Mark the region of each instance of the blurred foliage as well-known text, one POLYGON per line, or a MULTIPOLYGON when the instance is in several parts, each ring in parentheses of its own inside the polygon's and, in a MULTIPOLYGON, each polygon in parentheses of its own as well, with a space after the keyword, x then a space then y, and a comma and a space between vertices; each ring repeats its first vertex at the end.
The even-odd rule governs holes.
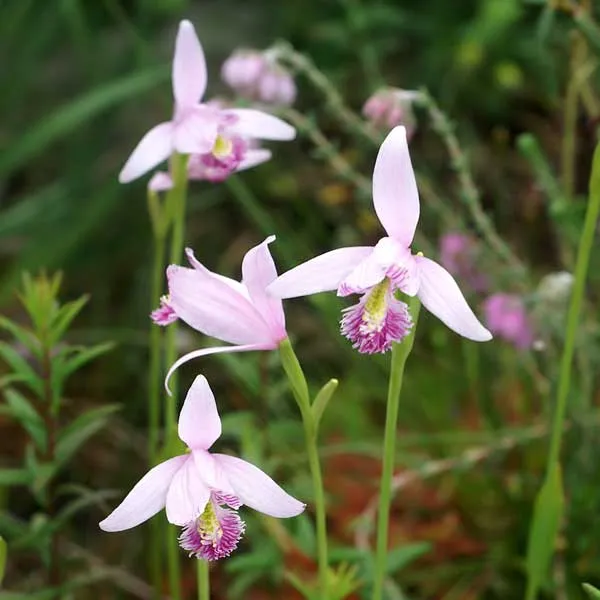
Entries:
MULTIPOLYGON (((80 581, 73 562, 90 566, 89 581, 111 577, 94 587, 110 598, 115 585, 125 597, 146 597, 143 535, 113 538, 99 533, 96 524, 107 507, 95 511, 90 489, 127 488, 143 467, 151 242, 142 181, 119 187, 115 174, 142 133, 171 112, 168 64, 176 22, 185 16, 195 22, 210 63, 210 96, 225 92, 218 82, 219 62, 237 46, 266 47, 278 39, 287 40, 322 70, 354 111, 382 83, 409 89, 426 87, 452 119, 485 212, 528 270, 521 279, 482 240, 482 265, 496 289, 523 293, 536 316, 544 351, 519 353, 503 343, 469 347, 425 314, 406 378, 398 443, 399 474, 418 474, 397 492, 393 518, 389 598, 490 599, 521 598, 524 584, 524 553, 533 497, 541 479, 553 388, 562 341, 564 306, 543 304, 537 296, 537 282, 546 272, 569 269, 583 220, 590 160, 600 111, 598 95, 598 9, 589 2, 505 0, 450 2, 446 0, 305 0, 301 2, 152 0, 4 0, 0 5, 0 56, 10 57, 0 75, 0 240, 3 312, 18 319, 14 293, 22 270, 63 269, 67 297, 90 291, 92 300, 69 334, 70 342, 90 346, 108 338, 119 342, 119 350, 69 380, 68 397, 106 419, 116 401, 123 408, 110 430, 95 437, 63 470, 64 481, 85 481, 85 489, 72 485, 64 494, 82 501, 65 530, 72 541, 62 565, 74 587, 80 581), (575 94, 575 120, 569 118, 569 89, 575 94), (574 183, 564 186, 569 170, 574 183)), ((216 271, 239 276, 239 262, 247 248, 267 234, 278 233, 275 251, 280 271, 325 249, 378 239, 368 198, 329 164, 332 149, 369 182, 376 146, 354 136, 301 74, 298 112, 319 129, 332 147, 316 149, 309 136, 279 148, 272 162, 220 185, 196 185, 191 190, 187 240, 201 260, 216 271)), ((341 384, 323 419, 323 449, 336 571, 344 582, 369 579, 364 549, 355 547, 355 529, 376 491, 387 369, 385 357, 359 358, 336 333, 340 299, 325 295, 286 304, 289 327, 315 390, 335 375, 341 384)), ((600 584, 598 513, 598 307, 600 254, 593 253, 588 309, 579 340, 564 468, 568 507, 557 559, 546 584, 547 597, 583 599, 581 581, 600 584)), ((287 479, 290 491, 310 501, 310 487, 300 447, 301 429, 273 354, 207 358, 201 368, 229 402, 224 441, 287 479)), ((283 525, 251 515, 242 551, 216 569, 215 598, 294 597, 294 585, 283 573, 302 573, 304 582, 314 574, 314 535, 308 517, 283 525)), ((478 232, 443 146, 422 109, 411 151, 421 184, 424 241, 435 247, 438 235, 450 229, 478 232)), ((36 501, 21 501, 6 485, 30 486, 31 461, 17 482, 0 481, 5 538, 24 536, 35 546, 49 526, 36 501)), ((3 415, 0 424, 8 470, 16 469, 23 438, 3 415)), ((25 561, 12 566, 10 547, 7 585, 17 587, 26 573, 36 582, 45 580, 45 566, 25 561)), ((198 343, 186 330, 180 339, 182 349, 198 343)), ((6 406, 18 406, 24 396, 9 392, 6 406)), ((194 584, 191 567, 184 576, 190 598, 194 584)), ((476 307, 483 298, 474 293, 470 300, 476 307)), ((6 358, 16 346, 4 344, 6 358)), ((29 437, 40 434, 30 423, 29 437)))

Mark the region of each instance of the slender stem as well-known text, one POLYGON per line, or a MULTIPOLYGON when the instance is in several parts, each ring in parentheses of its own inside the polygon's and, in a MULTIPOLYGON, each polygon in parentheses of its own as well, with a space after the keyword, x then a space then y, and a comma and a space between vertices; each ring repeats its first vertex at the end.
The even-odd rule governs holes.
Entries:
POLYGON ((383 452, 383 459, 380 489, 377 529, 374 584, 372 600, 382 600, 382 595, 387 563, 389 516, 392 493, 392 482, 394 467, 395 444, 399 403, 406 361, 413 347, 420 305, 419 301, 415 298, 410 301, 410 308, 413 321, 413 325, 410 335, 399 344, 394 344, 392 349, 391 366, 387 402, 383 452))
POLYGON ((281 342, 279 347, 282 364, 289 381, 293 394, 301 413, 305 435, 305 440, 314 493, 315 502, 319 587, 319 599, 327 600, 328 558, 326 512, 326 504, 318 448, 318 430, 312 414, 308 388, 305 376, 290 342, 287 338, 281 342))
POLYGON ((197 575, 197 594, 198 600, 210 600, 210 583, 209 562, 198 558, 196 567, 197 575))
MULTIPOLYGON (((545 480, 541 490, 551 483, 551 478, 560 472, 560 456, 571 377, 573 358, 577 333, 583 301, 590 256, 593 245, 596 227, 600 213, 600 143, 594 153, 590 183, 590 192, 583 229, 580 240, 575 269, 575 279, 568 312, 563 353, 561 359, 557 396, 550 437, 550 443, 547 461, 545 480)), ((534 600, 537 596, 539 584, 536 574, 530 572, 527 583, 526 600, 534 600)), ((529 536, 532 540, 535 523, 535 517, 532 521, 529 536)), ((549 539, 548 543, 553 545, 554 541, 549 539)))
POLYGON ((600 212, 600 144, 596 149, 594 156, 589 198, 584 225, 580 240, 575 270, 575 279, 567 319, 565 343, 560 366, 558 390, 549 450, 547 466, 548 472, 553 464, 559 461, 560 452, 572 367, 572 363, 576 338, 585 289, 585 285, 591 252, 593 245, 596 226, 600 212))
MULTIPOLYGON (((170 254, 169 258, 171 263, 177 263, 181 260, 184 242, 187 181, 187 156, 175 154, 172 159, 172 169, 173 187, 167 197, 166 201, 167 209, 171 217, 172 228, 170 254)), ((170 588, 172 600, 182 600, 181 579, 178 544, 173 527, 169 526, 169 531, 167 535, 167 558, 170 588)), ((166 443, 167 448, 171 447, 171 442, 177 434, 176 428, 177 418, 177 377, 173 376, 170 385, 173 395, 168 395, 165 410, 166 443)), ((176 345, 177 333, 177 323, 173 323, 167 327, 165 357, 166 365, 170 366, 176 359, 177 349, 176 345)))

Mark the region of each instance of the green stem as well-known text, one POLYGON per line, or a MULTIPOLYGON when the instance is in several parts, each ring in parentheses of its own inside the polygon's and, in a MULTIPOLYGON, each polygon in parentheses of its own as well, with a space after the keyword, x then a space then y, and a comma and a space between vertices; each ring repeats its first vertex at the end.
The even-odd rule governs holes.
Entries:
MULTIPOLYGON (((179 263, 182 257, 184 241, 187 182, 187 156, 175 154, 172 159, 172 169, 173 187, 166 198, 166 207, 171 219, 172 227, 170 253, 169 258, 171 264, 179 263)), ((179 558, 179 550, 174 528, 169 526, 167 536, 167 559, 171 596, 172 600, 181 600, 181 578, 179 558)), ((172 395, 168 395, 165 410, 166 447, 170 448, 177 434, 177 377, 173 376, 170 383, 172 395)), ((177 334, 177 323, 173 323, 167 328, 165 357, 166 365, 170 365, 176 360, 177 350, 176 344, 177 334)))
POLYGON ((413 326, 409 336, 399 344, 394 344, 392 349, 391 366, 387 402, 383 452, 383 459, 380 489, 378 513, 374 584, 372 600, 382 600, 382 595, 387 563, 389 516, 392 492, 392 482, 394 467, 395 445, 400 394, 402 389, 403 377, 406 361, 413 347, 420 306, 420 302, 414 297, 410 303, 410 310, 413 320, 413 326))
POLYGON ((313 487, 315 502, 318 565, 319 595, 320 600, 327 600, 328 558, 326 514, 326 504, 318 448, 318 431, 312 411, 306 379, 300 364, 288 338, 281 342, 279 347, 282 364, 301 414, 304 429, 306 446, 313 487))
MULTIPOLYGON (((583 229, 580 240, 575 269, 575 278, 567 318, 564 347, 561 361, 556 402, 550 437, 550 443, 547 461, 545 479, 542 490, 551 484, 553 475, 560 472, 560 457, 565 421, 568 396, 570 385, 574 352, 577 333, 583 301, 590 256, 594 240, 596 226, 600 212, 600 143, 594 153, 590 183, 590 192, 583 229)), ((539 585, 539 575, 530 571, 528 577, 526 596, 526 600, 534 600, 537 596, 539 585)), ((534 518, 531 523, 530 538, 533 538, 533 529, 536 522, 534 510, 534 518)), ((548 544, 554 544, 554 539, 548 539, 548 544)))
POLYGON ((210 600, 210 584, 209 563, 204 560, 198 559, 196 567, 197 575, 197 594, 198 600, 210 600))

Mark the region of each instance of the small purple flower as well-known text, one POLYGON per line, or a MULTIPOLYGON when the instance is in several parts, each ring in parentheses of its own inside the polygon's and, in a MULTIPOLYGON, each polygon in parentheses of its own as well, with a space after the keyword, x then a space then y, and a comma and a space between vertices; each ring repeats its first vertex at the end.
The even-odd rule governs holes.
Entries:
POLYGON ((290 73, 277 63, 272 55, 254 50, 241 49, 235 51, 223 64, 221 74, 223 81, 240 95, 254 101, 272 105, 287 106, 293 104, 297 92, 295 83, 290 73))
POLYGON ((362 110, 364 117, 374 126, 379 129, 391 129, 396 126, 403 125, 407 130, 407 138, 411 138, 416 127, 415 119, 412 107, 414 100, 418 98, 418 93, 390 87, 377 90, 365 103, 362 110))
POLYGON ((214 560, 227 556, 236 548, 246 526, 236 512, 243 504, 265 514, 279 518, 293 517, 304 511, 305 505, 288 494, 259 468, 239 458, 208 451, 221 435, 222 428, 214 396, 205 377, 199 375, 190 387, 179 417, 178 435, 188 448, 188 452, 165 461, 154 467, 139 481, 116 509, 98 525, 106 532, 124 531, 143 523, 164 508, 169 522, 183 528, 179 540, 181 547, 197 558, 214 560))
POLYGON ((526 349, 532 347, 534 340, 533 329, 526 311, 522 298, 516 295, 501 293, 497 293, 487 298, 483 306, 485 322, 493 333, 511 343, 518 349, 526 349))
POLYGON ((470 287, 479 292, 485 291, 487 287, 487 279, 484 274, 478 271, 476 264, 478 256, 478 246, 475 240, 469 235, 457 232, 449 232, 442 236, 440 242, 440 262, 449 272, 465 281, 470 287))

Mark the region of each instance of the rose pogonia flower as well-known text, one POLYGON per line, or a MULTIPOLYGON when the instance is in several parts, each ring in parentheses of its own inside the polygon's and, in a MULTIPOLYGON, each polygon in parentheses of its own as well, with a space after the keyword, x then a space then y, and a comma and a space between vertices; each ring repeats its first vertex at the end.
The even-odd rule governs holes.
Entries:
POLYGON ((124 183, 134 180, 165 160, 175 152, 212 157, 224 161, 233 154, 238 138, 244 140, 254 138, 272 140, 292 140, 295 136, 295 129, 277 117, 254 109, 223 109, 208 103, 200 103, 207 85, 207 70, 203 51, 191 21, 184 20, 180 24, 176 41, 172 73, 172 80, 175 103, 173 119, 156 126, 146 133, 125 164, 119 176, 119 182, 124 183))
POLYGON ((351 340, 361 353, 386 352, 394 342, 400 342, 410 330, 411 320, 405 304, 394 296, 397 289, 411 297, 417 295, 423 305, 449 327, 464 337, 477 341, 488 341, 492 335, 478 320, 468 305, 453 277, 440 265, 420 253, 412 254, 411 247, 420 212, 418 192, 409 154, 405 128, 399 125, 389 133, 379 151, 373 173, 373 200, 376 213, 388 234, 373 247, 352 247, 333 250, 306 262, 283 274, 268 287, 268 292, 278 298, 290 298, 336 289, 339 296, 361 293, 362 299, 354 306, 345 310, 341 325, 342 333, 351 340))
POLYGON ((194 358, 216 353, 276 349, 287 336, 282 301, 267 295, 265 288, 278 277, 268 246, 276 237, 271 236, 247 252, 242 263, 242 282, 213 273, 198 261, 190 249, 185 250, 192 269, 171 264, 167 270, 168 296, 161 298, 161 307, 152 313, 152 318, 158 325, 168 325, 180 319, 199 332, 235 345, 205 348, 188 353, 173 364, 167 375, 167 381, 172 373, 184 363, 194 358))
POLYGON ((513 344, 517 349, 528 349, 534 344, 534 333, 525 306, 521 297, 512 294, 498 293, 487 298, 483 306, 486 324, 494 334, 513 344))
POLYGON ((199 375, 190 387, 179 417, 178 434, 190 451, 186 454, 169 459, 151 469, 133 488, 118 507, 98 525, 105 531, 114 532, 129 529, 143 523, 165 507, 168 522, 184 528, 178 542, 192 556, 206 560, 214 560, 228 556, 236 547, 246 527, 236 511, 243 505, 273 517, 283 518, 297 516, 306 506, 288 494, 259 468, 239 458, 208 451, 221 434, 221 422, 213 394, 205 377, 199 375))

